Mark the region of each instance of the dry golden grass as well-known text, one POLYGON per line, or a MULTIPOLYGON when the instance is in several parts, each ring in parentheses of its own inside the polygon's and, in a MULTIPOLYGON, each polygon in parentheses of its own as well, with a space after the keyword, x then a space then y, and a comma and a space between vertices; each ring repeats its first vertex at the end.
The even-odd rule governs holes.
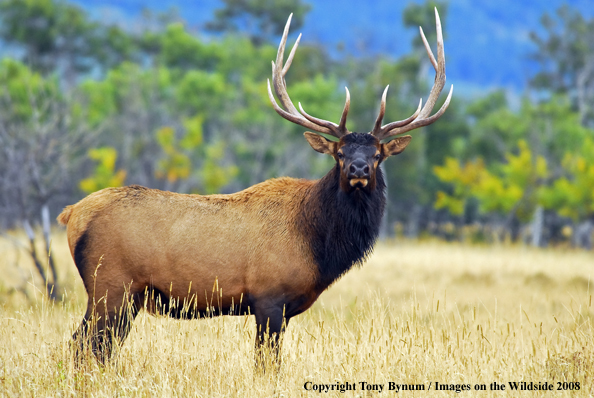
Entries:
POLYGON ((141 314, 114 362, 102 368, 94 362, 76 370, 70 356, 69 341, 82 316, 86 297, 61 233, 54 242, 54 255, 61 265, 62 282, 67 289, 62 302, 51 304, 30 288, 32 302, 8 287, 22 282, 22 275, 15 271, 17 261, 28 270, 25 254, 18 256, 11 245, 0 239, 0 317, 0 396, 143 396, 236 396, 240 397, 283 396, 314 396, 320 393, 303 389, 306 382, 317 384, 356 383, 357 390, 345 392, 347 396, 372 396, 379 392, 362 391, 360 382, 384 385, 382 395, 395 396, 396 391, 386 391, 390 383, 424 385, 425 392, 399 391, 404 396, 445 396, 452 391, 435 391, 435 381, 448 386, 467 385, 473 390, 460 392, 468 396, 566 396, 591 397, 594 393, 594 334, 590 284, 594 254, 581 251, 535 250, 523 247, 485 247, 428 242, 401 241, 380 245, 364 268, 353 270, 321 296, 315 307, 291 321, 284 341, 281 373, 259 377, 253 375, 255 321, 250 317, 223 317, 205 320, 181 321, 141 314), (509 391, 509 382, 553 383, 553 392, 509 391), (506 385, 506 391, 490 391, 492 382, 506 385), (485 385, 486 391, 474 392, 476 385, 485 385), (575 390, 556 390, 564 386, 575 390))

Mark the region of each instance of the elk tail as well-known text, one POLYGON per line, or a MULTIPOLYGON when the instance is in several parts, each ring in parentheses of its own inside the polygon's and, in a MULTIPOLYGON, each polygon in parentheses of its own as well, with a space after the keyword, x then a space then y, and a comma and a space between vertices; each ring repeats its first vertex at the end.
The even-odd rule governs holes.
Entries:
POLYGON ((61 212, 57 218, 58 222, 63 225, 67 225, 69 220, 71 216, 74 205, 70 205, 66 207, 65 207, 63 211, 61 212))

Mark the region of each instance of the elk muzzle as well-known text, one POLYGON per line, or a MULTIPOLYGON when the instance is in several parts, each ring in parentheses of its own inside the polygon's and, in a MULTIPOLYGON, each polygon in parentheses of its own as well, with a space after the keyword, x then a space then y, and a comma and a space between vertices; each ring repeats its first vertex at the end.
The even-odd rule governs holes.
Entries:
POLYGON ((348 167, 347 177, 349 180, 349 184, 353 187, 366 187, 369 181, 370 177, 370 167, 367 162, 363 159, 355 159, 348 167))

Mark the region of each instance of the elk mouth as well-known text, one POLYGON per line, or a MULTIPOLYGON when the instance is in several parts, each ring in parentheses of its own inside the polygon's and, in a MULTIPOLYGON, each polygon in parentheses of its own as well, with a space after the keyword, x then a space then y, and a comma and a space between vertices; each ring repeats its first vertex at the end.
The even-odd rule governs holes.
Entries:
POLYGON ((369 180, 365 178, 351 178, 349 181, 351 187, 359 188, 363 188, 367 186, 369 180))

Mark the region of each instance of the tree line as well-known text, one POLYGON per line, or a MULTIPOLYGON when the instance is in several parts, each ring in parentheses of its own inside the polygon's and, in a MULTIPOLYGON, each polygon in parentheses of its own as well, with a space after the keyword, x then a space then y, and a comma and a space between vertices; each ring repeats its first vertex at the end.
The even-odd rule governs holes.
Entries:
MULTIPOLYGON (((11 51, 0 63, 0 229, 24 228, 31 240, 30 250, 34 253, 37 227, 48 248, 51 223, 62 207, 104 187, 131 184, 201 194, 234 192, 275 176, 319 178, 333 165, 331 159, 314 153, 303 141, 301 128, 286 122, 273 111, 266 94, 266 81, 270 76, 270 61, 275 58, 278 36, 290 11, 294 12, 293 32, 298 30, 311 6, 301 2, 278 0, 273 8, 258 0, 225 0, 204 31, 194 31, 174 12, 156 14, 146 11, 134 30, 94 20, 80 7, 61 0, 0 0, 0 37, 11 51)), ((387 161, 388 205, 383 235, 400 233, 413 237, 426 234, 452 239, 483 241, 523 239, 537 246, 564 241, 591 248, 594 207, 594 48, 594 23, 567 5, 552 15, 542 15, 542 33, 531 34, 535 52, 527 55, 539 66, 518 106, 510 102, 505 90, 497 90, 473 101, 456 96, 440 122, 416 133, 405 153, 387 161)), ((293 100, 304 104, 310 114, 330 119, 342 111, 344 85, 348 85, 353 99, 347 127, 351 130, 373 126, 383 88, 390 83, 386 119, 399 120, 415 111, 417 98, 426 97, 433 77, 421 41, 415 38, 412 53, 397 59, 374 57, 332 59, 321 45, 301 45, 287 81, 293 100)), ((447 37, 447 3, 428 2, 408 5, 401 22, 412 29, 422 25, 430 43, 435 43, 433 7, 439 7, 447 37)))

